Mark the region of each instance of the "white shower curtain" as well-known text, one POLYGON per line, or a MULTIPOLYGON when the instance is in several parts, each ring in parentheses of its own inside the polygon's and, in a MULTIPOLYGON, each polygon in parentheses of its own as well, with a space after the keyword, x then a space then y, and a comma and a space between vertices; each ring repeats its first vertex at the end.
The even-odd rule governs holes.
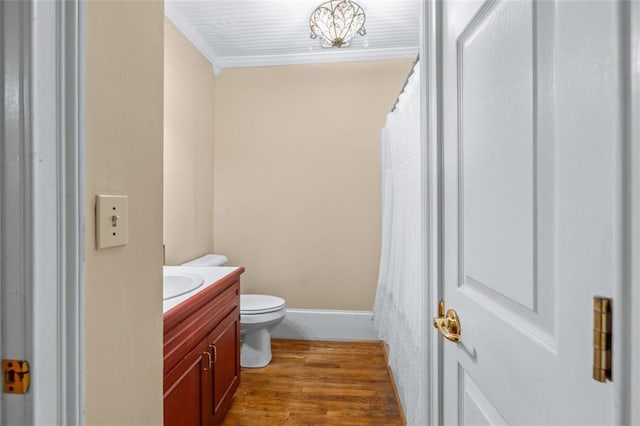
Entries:
POLYGON ((420 111, 419 64, 417 62, 394 111, 388 114, 385 128, 381 131, 382 175, 382 246, 378 285, 374 309, 374 324, 380 336, 389 346, 389 360, 403 408, 409 425, 422 424, 424 412, 424 398, 422 382, 424 366, 421 305, 423 295, 421 262, 423 255, 421 242, 422 210, 420 187, 420 111))

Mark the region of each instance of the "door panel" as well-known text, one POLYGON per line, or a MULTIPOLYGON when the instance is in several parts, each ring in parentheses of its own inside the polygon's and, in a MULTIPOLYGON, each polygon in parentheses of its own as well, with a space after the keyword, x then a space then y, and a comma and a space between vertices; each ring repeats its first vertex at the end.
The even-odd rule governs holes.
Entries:
POLYGON ((458 209, 459 289, 473 299, 481 299, 504 318, 533 334, 551 348, 557 346, 554 333, 556 305, 554 286, 555 239, 554 188, 555 177, 552 62, 555 20, 553 9, 549 4, 524 1, 484 2, 457 40, 458 152, 458 209))
POLYGON ((508 424, 491 402, 469 375, 460 367, 458 371, 459 386, 463 396, 459 397, 459 411, 461 418, 460 424, 469 425, 485 425, 489 426, 500 425, 506 425, 508 424))
POLYGON ((534 208, 533 197, 535 177, 532 152, 535 148, 535 121, 532 71, 534 62, 532 4, 525 2, 489 3, 458 38, 458 99, 459 109, 460 195, 461 217, 460 236, 464 250, 461 263, 462 285, 481 286, 492 293, 534 311, 534 208))
POLYGON ((209 423, 212 415, 210 407, 211 395, 210 391, 211 385, 211 357, 205 353, 208 351, 208 344, 203 341, 171 370, 164 380, 164 425, 204 425, 209 423))
POLYGON ((613 424, 613 386, 592 381, 592 299, 594 295, 612 296, 614 282, 620 279, 620 256, 621 178, 618 173, 622 140, 620 82, 618 4, 611 2, 569 2, 506 0, 498 1, 451 1, 443 3, 443 192, 444 300, 460 314, 462 342, 444 344, 444 415, 446 424, 613 424))
POLYGON ((231 404, 233 395, 236 391, 240 380, 240 367, 239 358, 240 336, 239 311, 236 307, 210 334, 208 341, 215 347, 216 359, 214 366, 213 395, 214 423, 218 423, 222 421, 223 415, 227 413, 225 408, 231 404))

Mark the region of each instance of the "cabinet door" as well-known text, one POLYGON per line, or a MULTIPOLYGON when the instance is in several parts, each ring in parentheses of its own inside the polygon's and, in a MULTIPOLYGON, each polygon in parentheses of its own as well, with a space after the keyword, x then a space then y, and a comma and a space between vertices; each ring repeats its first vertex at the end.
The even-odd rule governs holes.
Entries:
POLYGON ((212 359, 207 339, 205 340, 176 365, 164 378, 164 426, 179 425, 205 425, 210 423, 212 414, 210 402, 211 401, 212 359))
POLYGON ((221 423, 231 403, 240 381, 240 325, 239 310, 235 309, 209 335, 212 353, 214 354, 213 375, 213 382, 212 384, 214 415, 213 423, 217 424, 221 423))

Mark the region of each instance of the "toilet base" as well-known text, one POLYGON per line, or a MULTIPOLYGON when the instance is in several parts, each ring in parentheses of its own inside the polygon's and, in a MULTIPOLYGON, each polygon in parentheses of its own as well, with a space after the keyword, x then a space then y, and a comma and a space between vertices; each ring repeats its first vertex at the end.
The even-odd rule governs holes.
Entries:
POLYGON ((271 345, 271 336, 269 331, 266 327, 245 332, 242 334, 241 356, 240 363, 243 368, 259 368, 264 367, 269 364, 272 358, 271 345))

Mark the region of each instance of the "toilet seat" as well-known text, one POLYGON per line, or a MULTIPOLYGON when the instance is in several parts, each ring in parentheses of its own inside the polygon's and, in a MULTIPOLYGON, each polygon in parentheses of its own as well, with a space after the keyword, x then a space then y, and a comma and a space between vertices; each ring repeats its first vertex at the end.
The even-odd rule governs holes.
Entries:
POLYGON ((270 295, 250 294, 242 294, 240 297, 240 311, 241 315, 255 315, 269 313, 279 311, 285 307, 285 300, 279 297, 270 295))
POLYGON ((272 358, 271 345, 271 331, 283 321, 286 315, 285 300, 276 296, 256 294, 240 294, 240 324, 241 338, 240 363, 243 368, 259 368, 268 365, 272 358))

